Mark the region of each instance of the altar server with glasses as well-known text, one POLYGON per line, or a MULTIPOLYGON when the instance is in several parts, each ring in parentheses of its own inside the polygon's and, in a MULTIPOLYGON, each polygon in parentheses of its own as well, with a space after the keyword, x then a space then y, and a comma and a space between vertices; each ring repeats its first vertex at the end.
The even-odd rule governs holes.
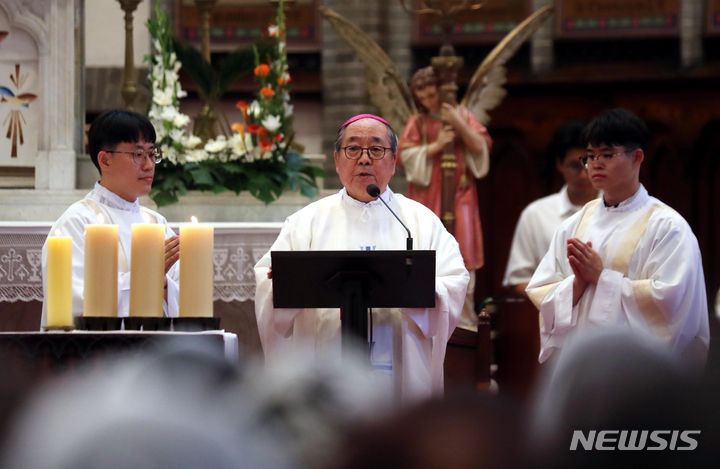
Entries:
MULTIPOLYGON (((140 205, 139 197, 149 194, 152 186, 156 164, 162 160, 162 154, 156 146, 156 132, 148 118, 138 113, 122 110, 111 110, 94 119, 88 133, 88 148, 92 162, 98 170, 100 177, 91 191, 81 200, 71 205, 52 226, 50 235, 58 234, 72 237, 72 316, 81 316, 83 312, 83 301, 85 250, 85 224, 114 224, 119 226, 118 269, 118 317, 128 316, 130 293, 131 225, 135 223, 161 224, 165 226, 165 246, 164 259, 166 298, 163 308, 166 316, 176 316, 178 308, 178 291, 179 269, 177 263, 179 256, 179 239, 169 227, 165 218, 158 213, 140 205)), ((47 241, 42 250, 43 287, 47 293, 47 241)), ((44 300, 41 327, 47 325, 47 302, 44 300)))
POLYGON ((709 342, 707 298, 701 258, 697 240, 687 222, 674 210, 649 194, 639 180, 640 167, 645 158, 649 135, 646 123, 626 109, 612 109, 600 115, 590 122, 583 132, 587 150, 582 158, 591 182, 603 195, 585 205, 583 209, 562 223, 554 235, 550 247, 528 285, 527 294, 540 312, 540 362, 547 361, 575 330, 596 327, 626 327, 637 333, 650 334, 660 339, 691 366, 704 364, 709 342))

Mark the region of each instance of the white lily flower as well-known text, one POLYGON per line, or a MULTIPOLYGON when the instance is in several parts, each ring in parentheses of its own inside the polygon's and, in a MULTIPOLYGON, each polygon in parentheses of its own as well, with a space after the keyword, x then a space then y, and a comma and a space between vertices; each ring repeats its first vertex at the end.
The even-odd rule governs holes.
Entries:
POLYGON ((171 106, 166 106, 162 108, 162 111, 160 117, 163 120, 172 122, 178 114, 178 112, 175 107, 171 106))
POLYGON ((232 156, 236 159, 243 155, 247 153, 248 149, 245 144, 245 141, 242 135, 236 132, 230 139, 230 143, 232 151, 232 156))
POLYGON ((173 104, 173 100, 174 94, 171 89, 167 89, 162 91, 159 90, 153 93, 153 102, 160 106, 169 106, 173 104))
POLYGON ((212 153, 218 153, 227 148, 227 142, 224 136, 220 136, 215 140, 211 140, 206 143, 204 147, 205 151, 212 153))
POLYGON ((187 139, 185 145, 190 148, 194 148, 198 146, 202 141, 200 138, 194 135, 190 135, 187 139))
POLYGON ((187 115, 181 113, 177 113, 174 119, 173 124, 174 126, 179 128, 183 128, 189 123, 190 119, 187 115))
POLYGON ((270 132, 274 133, 279 129, 281 125, 281 121, 279 117, 274 115, 270 115, 261 121, 262 125, 270 132))
POLYGON ((248 110, 249 115, 255 118, 259 117, 262 111, 262 109, 259 103, 255 100, 253 100, 250 104, 248 110))

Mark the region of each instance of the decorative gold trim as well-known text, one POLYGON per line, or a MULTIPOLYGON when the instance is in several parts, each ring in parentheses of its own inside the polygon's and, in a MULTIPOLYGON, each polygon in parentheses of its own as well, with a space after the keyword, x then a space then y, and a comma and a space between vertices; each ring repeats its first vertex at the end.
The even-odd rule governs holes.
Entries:
POLYGON ((574 237, 585 241, 585 232, 587 231, 587 227, 591 218, 598 206, 601 200, 597 199, 586 204, 583 208, 583 213, 580 221, 575 231, 574 237))
POLYGON ((544 298, 550 293, 558 286, 560 282, 553 283, 541 286, 526 290, 527 296, 533 303, 538 310, 540 310, 540 307, 544 298))
POLYGON ((624 240, 619 244, 619 248, 616 255, 611 260, 608 268, 621 273, 625 276, 627 276, 630 261, 632 256, 635 251, 640 240, 646 231, 649 219, 656 210, 663 207, 663 204, 657 203, 647 209, 646 213, 640 217, 628 231, 624 240))
POLYGON ((637 305, 640 311, 648 324, 657 336, 669 342, 672 336, 668 319, 653 298, 651 284, 651 280, 647 279, 643 280, 632 280, 633 291, 637 305))

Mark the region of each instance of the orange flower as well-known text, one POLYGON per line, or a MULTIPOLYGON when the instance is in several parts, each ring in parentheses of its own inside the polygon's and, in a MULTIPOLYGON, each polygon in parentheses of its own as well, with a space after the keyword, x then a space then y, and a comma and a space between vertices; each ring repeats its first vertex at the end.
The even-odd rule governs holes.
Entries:
POLYGON ((270 69, 269 65, 265 64, 260 64, 255 67, 254 72, 255 76, 257 76, 264 77, 268 75, 270 71, 270 69))
POLYGON ((231 128, 234 132, 238 133, 243 134, 245 129, 244 125, 238 122, 234 122, 231 126, 231 128))
POLYGON ((244 112, 247 110, 248 106, 249 106, 247 102, 243 100, 238 100, 235 105, 237 109, 238 109, 244 112))
POLYGON ((271 88, 266 86, 260 89, 260 93, 263 97, 267 98, 271 98, 275 95, 275 91, 271 88))

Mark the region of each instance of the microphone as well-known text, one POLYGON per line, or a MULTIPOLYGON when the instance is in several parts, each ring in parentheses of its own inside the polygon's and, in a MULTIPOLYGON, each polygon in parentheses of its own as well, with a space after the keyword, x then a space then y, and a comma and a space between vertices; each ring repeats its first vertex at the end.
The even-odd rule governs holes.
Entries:
POLYGON ((389 206, 380 196, 380 190, 378 186, 374 184, 367 185, 366 191, 370 196, 377 199, 381 201, 403 227, 407 233, 406 247, 408 251, 413 249, 413 239, 411 235, 410 231, 404 223, 400 219, 397 215, 389 206))

